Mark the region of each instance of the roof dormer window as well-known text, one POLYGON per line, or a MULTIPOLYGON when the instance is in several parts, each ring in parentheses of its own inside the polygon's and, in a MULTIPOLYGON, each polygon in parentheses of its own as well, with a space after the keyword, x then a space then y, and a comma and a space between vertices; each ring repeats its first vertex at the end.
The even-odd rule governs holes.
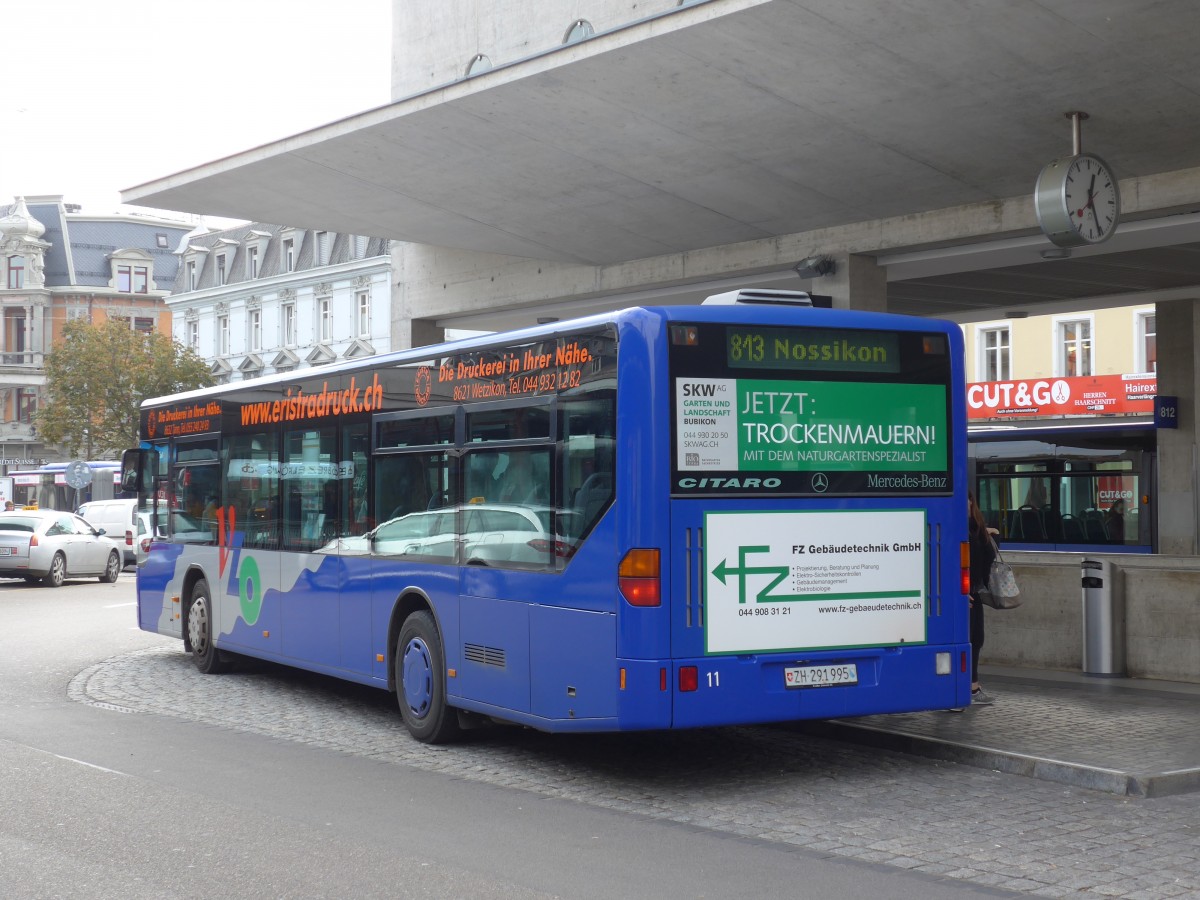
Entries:
POLYGON ((267 245, 270 238, 270 233, 251 229, 245 237, 245 276, 247 280, 257 279, 260 274, 261 263, 264 258, 267 245))
POLYGON ((152 288, 153 268, 153 259, 147 252, 136 249, 123 249, 115 251, 109 258, 111 267, 111 277, 109 286, 119 293, 148 294, 152 288))

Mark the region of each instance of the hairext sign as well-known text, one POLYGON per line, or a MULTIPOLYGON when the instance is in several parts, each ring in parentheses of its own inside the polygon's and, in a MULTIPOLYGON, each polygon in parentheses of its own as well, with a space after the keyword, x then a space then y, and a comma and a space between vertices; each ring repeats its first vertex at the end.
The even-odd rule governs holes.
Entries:
POLYGON ((1070 415, 1131 414, 1152 414, 1157 386, 1155 374, 1143 375, 1108 375, 971 383, 967 387, 968 418, 972 420, 1070 415))

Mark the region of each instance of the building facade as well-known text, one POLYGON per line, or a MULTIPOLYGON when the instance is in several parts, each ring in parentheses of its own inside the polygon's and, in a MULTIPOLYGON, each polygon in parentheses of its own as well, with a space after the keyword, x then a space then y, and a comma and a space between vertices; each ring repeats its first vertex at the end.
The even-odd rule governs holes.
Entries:
POLYGON ((45 445, 38 436, 34 418, 45 397, 45 359, 60 338, 64 324, 78 318, 97 324, 117 317, 137 331, 171 333, 170 313, 162 302, 175 281, 178 259, 173 251, 192 226, 185 221, 139 215, 87 215, 76 205, 65 203, 60 195, 18 197, 13 204, 0 206, 0 317, 0 455, 6 473, 64 459, 56 447, 45 445))
POLYGON ((223 230, 211 230, 201 226, 186 236, 177 249, 178 267, 173 291, 166 304, 172 312, 175 338, 207 361, 218 384, 372 355, 390 350, 392 267, 388 241, 364 236, 253 223, 223 230))
POLYGON ((974 382, 998 382, 1016 379, 1059 378, 1090 376, 1155 374, 1157 370, 1156 308, 1152 304, 1033 315, 1023 314, 962 323, 965 337, 968 380, 974 382))

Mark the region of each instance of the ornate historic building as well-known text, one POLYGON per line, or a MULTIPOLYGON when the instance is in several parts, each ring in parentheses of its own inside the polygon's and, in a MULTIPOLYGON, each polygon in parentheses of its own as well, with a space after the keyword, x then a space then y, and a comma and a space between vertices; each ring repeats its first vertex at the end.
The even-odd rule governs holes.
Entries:
POLYGON ((191 232, 175 251, 180 262, 168 307, 172 312, 175 338, 208 361, 215 380, 225 382, 320 365, 341 358, 369 356, 390 350, 392 263, 387 240, 320 230, 254 223, 218 231, 199 226, 191 232))
POLYGON ((174 251, 191 226, 187 222, 140 215, 87 215, 76 205, 64 203, 61 196, 18 197, 11 205, 0 205, 0 467, 6 472, 60 459, 56 448, 42 445, 33 420, 45 391, 45 359, 55 345, 66 322, 80 318, 96 323, 115 318, 127 321, 132 329, 171 333, 170 313, 162 302, 175 280, 178 259, 174 251))

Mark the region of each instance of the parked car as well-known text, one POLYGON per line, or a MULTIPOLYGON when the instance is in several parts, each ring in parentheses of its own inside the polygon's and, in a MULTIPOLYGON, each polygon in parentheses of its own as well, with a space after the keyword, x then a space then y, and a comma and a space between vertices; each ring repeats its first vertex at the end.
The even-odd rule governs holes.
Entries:
POLYGON ((563 535, 575 527, 576 512, 559 509, 554 517, 560 533, 552 534, 549 530, 553 511, 551 507, 493 504, 472 504, 457 509, 448 507, 410 513, 385 522, 366 535, 338 538, 317 552, 345 555, 404 555, 447 561, 455 559, 457 550, 461 546, 463 562, 483 564, 510 563, 533 565, 546 564, 552 556, 568 559, 576 549, 573 537, 563 535), (463 516, 461 534, 456 533, 458 514, 463 516))
POLYGON ((115 583, 122 568, 122 546, 76 514, 54 510, 0 511, 0 577, 22 578, 30 582, 41 580, 49 586, 58 587, 68 578, 96 576, 104 583, 115 583))
POLYGON ((75 513, 96 528, 103 528, 106 534, 121 545, 124 556, 124 565, 132 565, 138 562, 140 545, 137 512, 137 501, 133 499, 109 499, 89 502, 81 505, 75 513))

